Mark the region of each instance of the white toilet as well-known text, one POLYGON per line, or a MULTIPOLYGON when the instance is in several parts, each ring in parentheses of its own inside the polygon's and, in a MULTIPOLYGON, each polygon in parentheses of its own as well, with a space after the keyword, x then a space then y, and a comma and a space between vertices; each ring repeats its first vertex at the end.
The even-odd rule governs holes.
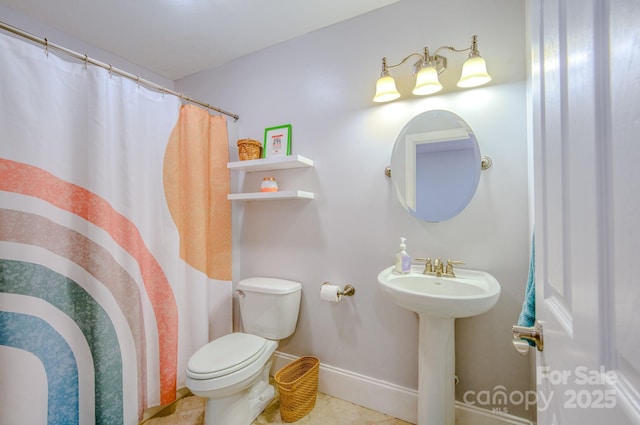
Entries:
POLYGON ((194 353, 188 361, 186 373, 186 385, 193 394, 207 398, 205 417, 205 425, 249 425, 266 407, 274 397, 275 391, 269 380, 272 356, 278 345, 278 341, 291 335, 295 331, 299 310, 302 285, 297 282, 272 278, 249 278, 239 282, 238 287, 239 301, 244 333, 237 332, 223 336, 209 343, 194 353))

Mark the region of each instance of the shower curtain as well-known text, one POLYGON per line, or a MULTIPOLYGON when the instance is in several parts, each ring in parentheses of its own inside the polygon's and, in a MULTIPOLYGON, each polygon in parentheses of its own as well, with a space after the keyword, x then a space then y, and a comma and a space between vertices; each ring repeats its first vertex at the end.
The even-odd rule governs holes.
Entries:
POLYGON ((229 192, 227 121, 192 105, 181 106, 178 98, 147 90, 130 80, 113 75, 104 69, 64 60, 41 48, 0 33, 0 424, 137 424, 148 407, 170 403, 184 384, 184 371, 190 354, 211 339, 231 331, 231 210, 225 195, 229 192))

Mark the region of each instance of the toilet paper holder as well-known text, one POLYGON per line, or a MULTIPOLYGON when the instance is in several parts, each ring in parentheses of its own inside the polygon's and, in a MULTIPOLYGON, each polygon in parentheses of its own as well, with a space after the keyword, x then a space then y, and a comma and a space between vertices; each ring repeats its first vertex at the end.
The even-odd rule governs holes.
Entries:
MULTIPOLYGON (((355 289, 352 285, 348 284, 338 291, 338 295, 343 296, 353 296, 355 293, 355 289)), ((324 282, 323 285, 333 285, 329 282, 324 282)))

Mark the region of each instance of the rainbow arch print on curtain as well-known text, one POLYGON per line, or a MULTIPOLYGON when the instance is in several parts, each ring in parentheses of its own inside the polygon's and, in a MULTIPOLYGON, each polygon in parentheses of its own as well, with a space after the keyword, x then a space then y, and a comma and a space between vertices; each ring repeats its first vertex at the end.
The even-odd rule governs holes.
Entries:
MULTIPOLYGON (((9 209, 0 209, 0 239, 4 244, 5 257, 22 256, 24 261, 0 260, 0 291, 43 299, 71 317, 83 333, 92 353, 95 384, 95 411, 96 423, 123 423, 125 393, 122 386, 122 352, 110 318, 95 299, 78 283, 30 261, 43 261, 43 251, 69 261, 86 271, 109 290, 126 322, 135 350, 128 356, 137 362, 136 398, 140 401, 135 413, 137 418, 143 409, 146 395, 146 346, 141 291, 133 277, 117 263, 107 250, 79 233, 54 222, 40 215, 9 209), (31 253, 19 246, 39 247, 41 252, 31 253), (9 244, 20 244, 12 249, 9 244)), ((175 395, 177 371, 177 313, 173 292, 157 263, 144 248, 131 223, 116 213, 100 199, 78 187, 67 188, 68 200, 55 194, 66 193, 55 186, 65 184, 42 170, 0 159, 0 189, 8 193, 26 195, 43 200, 68 212, 87 215, 84 219, 100 226, 125 248, 140 266, 140 274, 157 321, 156 335, 160 349, 159 362, 161 403, 170 402, 175 395), (66 205, 72 199, 74 205, 66 205), (87 211, 93 211, 90 218, 87 211)), ((0 343, 4 346, 14 336, 5 328, 0 343)), ((17 328, 17 332, 31 335, 31 328, 17 328)), ((66 390, 63 386, 50 388, 56 393, 66 390)), ((64 385, 69 381, 61 380, 64 385)))
POLYGON ((77 365, 72 351, 63 338, 46 322, 36 317, 30 315, 0 311, 0 339, 3 345, 13 347, 33 353, 41 360, 46 372, 47 380, 49 423, 79 424, 79 394, 77 365), (45 347, 34 343, 40 339, 46 339, 49 344, 45 347), (29 332, 16 332, 12 328, 18 328, 29 332))
MULTIPOLYGON (((94 372, 96 423, 124 423, 122 398, 118 396, 122 387, 122 363, 117 338, 111 322, 102 308, 76 283, 36 264, 16 261, 0 260, 0 267, 5 278, 0 283, 2 293, 13 293, 41 298, 52 304, 70 317, 80 326, 91 351, 92 357, 96 359, 94 372), (80 299, 84 308, 77 309, 68 301, 80 299), (66 291, 73 293, 71 297, 67 297, 66 291)), ((32 353, 43 363, 46 374, 48 401, 48 423, 79 424, 79 373, 73 350, 61 335, 48 323, 35 315, 2 311, 0 315, 0 343, 32 353), (48 341, 46 345, 39 343, 44 340, 48 341)))
MULTIPOLYGON (((209 339, 210 316, 219 329, 230 329, 230 281, 225 261, 210 262, 207 271, 192 267, 181 258, 181 246, 190 246, 179 230, 165 194, 166 149, 179 120, 180 100, 145 90, 133 82, 110 75, 105 70, 69 63, 32 45, 0 34, 0 84, 4 90, 0 102, 0 249, 0 424, 138 424, 147 407, 170 403, 184 384, 184 370, 190 353, 209 339), (218 316, 206 306, 211 297, 229 301, 218 316), (25 93, 38 93, 38 98, 25 98, 25 93)), ((220 258, 230 261, 230 239, 216 244, 217 249, 229 248, 220 258)), ((227 217, 224 205, 215 208, 217 216, 227 217)))

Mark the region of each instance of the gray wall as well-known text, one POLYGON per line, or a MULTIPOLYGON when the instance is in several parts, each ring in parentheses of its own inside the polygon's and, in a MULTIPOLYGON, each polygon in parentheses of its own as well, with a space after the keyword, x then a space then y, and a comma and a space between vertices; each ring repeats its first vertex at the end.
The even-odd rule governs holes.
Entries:
MULTIPOLYGON (((400 236, 406 236, 409 254, 463 260, 467 267, 489 271, 504 287, 500 301, 490 313, 456 322, 457 399, 461 401, 466 391, 489 391, 501 384, 508 392, 529 390, 529 359, 518 357, 510 344, 510 330, 520 311, 528 269, 529 233, 527 172, 525 2, 506 0, 471 1, 467 0, 403 0, 395 4, 175 82, 178 90, 241 115, 239 122, 230 124, 232 160, 237 158, 235 140, 246 137, 262 140, 265 127, 288 123, 293 124, 293 152, 315 160, 315 168, 234 176, 234 191, 256 191, 263 175, 276 175, 281 189, 301 189, 316 192, 313 201, 290 201, 234 203, 235 280, 252 276, 272 276, 298 280, 304 284, 300 317, 295 335, 282 343, 279 350, 294 355, 317 355, 322 363, 408 388, 417 388, 417 315, 394 305, 377 287, 377 273, 393 263, 400 236), (482 154, 493 158, 493 168, 483 172, 477 193, 468 208, 457 217, 441 223, 421 223, 399 207, 383 170, 388 165, 395 138, 409 118, 429 109, 447 109, 460 115, 475 131, 482 154), (467 46, 473 34, 479 35, 479 48, 494 79, 489 86, 463 92, 454 87, 465 55, 449 55, 449 69, 442 79, 445 90, 436 96, 416 98, 410 94, 412 82, 409 63, 392 71, 404 98, 390 104, 378 105, 371 102, 383 55, 393 64, 428 45, 432 51, 442 45, 467 46), (327 280, 338 285, 353 284, 357 290, 355 297, 336 304, 319 300, 320 285, 327 280)), ((522 406, 507 406, 509 413, 528 418, 522 406)))

